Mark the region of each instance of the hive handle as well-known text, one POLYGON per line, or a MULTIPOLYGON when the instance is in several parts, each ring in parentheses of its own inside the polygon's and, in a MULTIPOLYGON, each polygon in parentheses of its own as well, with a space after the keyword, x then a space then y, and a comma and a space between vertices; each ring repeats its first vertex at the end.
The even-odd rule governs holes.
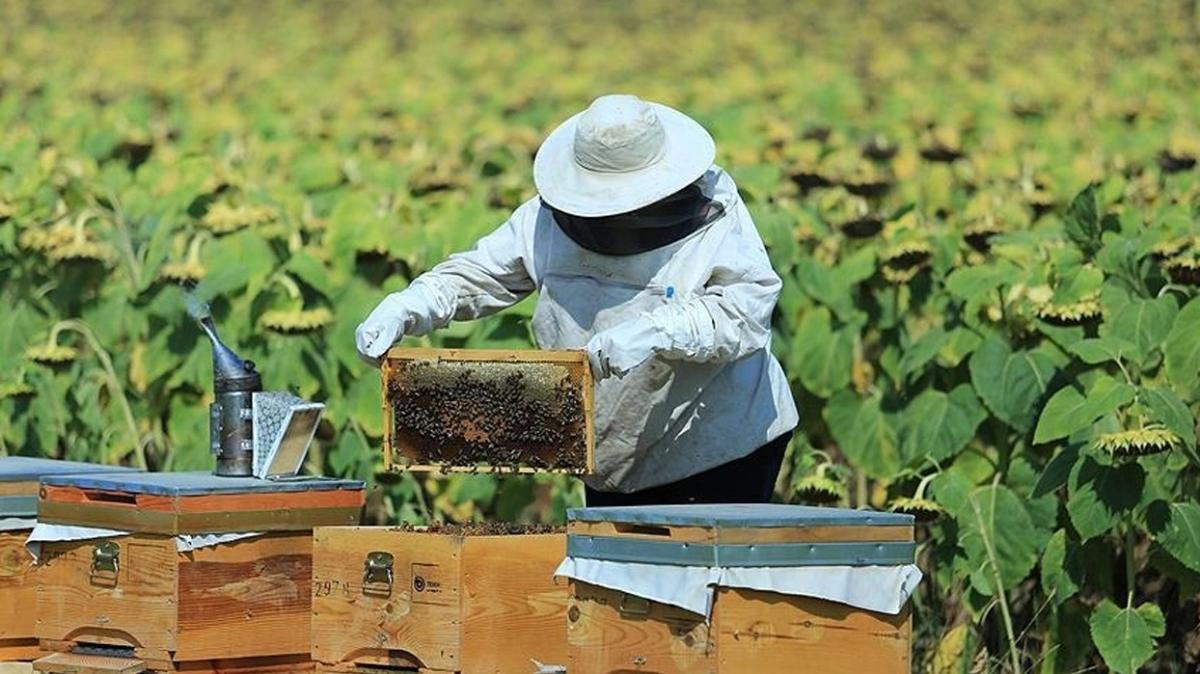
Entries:
POLYGON ((619 614, 631 616, 641 616, 648 615, 650 611, 650 601, 644 598, 628 594, 624 592, 618 605, 619 614))

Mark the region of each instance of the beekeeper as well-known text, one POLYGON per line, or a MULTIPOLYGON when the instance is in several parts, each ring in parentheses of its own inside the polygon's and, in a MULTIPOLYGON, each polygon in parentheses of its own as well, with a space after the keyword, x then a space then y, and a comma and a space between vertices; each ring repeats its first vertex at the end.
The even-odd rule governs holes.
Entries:
POLYGON ((675 109, 627 95, 605 95, 555 129, 539 148, 534 161, 534 179, 539 195, 518 207, 506 222, 467 252, 455 254, 380 303, 356 330, 357 349, 374 364, 404 335, 423 335, 452 322, 488 316, 539 292, 532 330, 543 349, 587 349, 596 381, 595 402, 596 474, 585 479, 587 505, 766 502, 769 498, 798 415, 784 372, 771 353, 770 318, 782 285, 731 176, 714 164, 715 142, 700 124, 675 109))

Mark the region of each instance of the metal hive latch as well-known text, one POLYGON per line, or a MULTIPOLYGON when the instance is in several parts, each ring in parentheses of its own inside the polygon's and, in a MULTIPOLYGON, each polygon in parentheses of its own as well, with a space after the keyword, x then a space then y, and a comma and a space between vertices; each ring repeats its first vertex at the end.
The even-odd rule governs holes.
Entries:
POLYGON ((93 548, 90 575, 91 581, 106 580, 112 584, 116 584, 119 571, 119 555, 120 549, 117 543, 110 541, 103 541, 96 544, 93 548), (104 574, 112 574, 106 579, 104 574))
POLYGON ((393 569, 394 557, 391 553, 380 551, 369 552, 364 561, 362 588, 363 594, 381 596, 391 596, 394 577, 393 569))

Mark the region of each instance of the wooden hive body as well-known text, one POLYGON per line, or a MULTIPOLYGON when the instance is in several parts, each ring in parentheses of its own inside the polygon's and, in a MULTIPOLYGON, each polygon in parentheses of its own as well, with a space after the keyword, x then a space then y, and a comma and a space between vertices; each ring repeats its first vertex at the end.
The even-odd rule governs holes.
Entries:
POLYGON ((35 663, 40 670, 61 673, 85 671, 137 671, 137 667, 157 671, 298 671, 311 668, 310 645, 313 524, 328 520, 356 522, 363 495, 361 482, 325 481, 278 484, 239 482, 238 478, 213 478, 197 475, 190 487, 177 477, 147 476, 131 479, 98 476, 44 481, 41 505, 63 505, 70 496, 84 499, 75 510, 55 508, 58 523, 103 527, 133 532, 108 538, 44 543, 37 578, 37 635, 44 651, 57 651, 35 663), (237 533, 240 525, 247 531, 268 533, 180 552, 178 535, 237 533), (205 517, 183 518, 187 513, 201 513, 205 517))
POLYGON ((173 473, 106 474, 50 477, 43 480, 39 491, 38 518, 43 522, 172 535, 182 534, 312 530, 314 526, 357 523, 363 501, 363 483, 354 481, 319 478, 274 481, 254 478, 216 477, 210 473, 173 473))
POLYGON ((35 564, 25 545, 37 513, 37 497, 40 479, 44 476, 122 470, 118 468, 87 463, 27 457, 0 457, 0 521, 6 521, 9 525, 0 530, 0 661, 29 660, 37 656, 38 652, 33 607, 35 600, 35 564))
POLYGON ((534 671, 532 659, 562 665, 566 659, 565 628, 566 583, 556 583, 551 575, 565 554, 564 534, 465 535, 407 531, 389 528, 332 527, 318 529, 315 534, 313 598, 313 658, 329 671, 368 672, 374 667, 407 668, 424 672, 505 673, 534 671), (391 583, 381 561, 390 561, 391 583))
MULTIPOLYGON (((911 670, 911 612, 907 606, 897 615, 868 611, 827 600, 722 586, 715 592, 710 621, 700 614, 573 579, 568 604, 568 671, 572 674, 612 674, 629 672, 726 674, 801 671, 817 674, 908 674, 911 670)), ((596 552, 596 558, 659 564, 656 549, 640 543, 676 546, 664 553, 703 556, 699 550, 725 551, 734 565, 754 566, 754 558, 740 559, 747 551, 768 549, 765 566, 787 566, 787 553, 829 550, 836 556, 865 542, 883 546, 901 556, 913 539, 912 521, 875 513, 858 524, 841 518, 768 522, 773 517, 721 517, 722 505, 696 511, 685 505, 675 512, 699 517, 674 517, 668 509, 584 509, 571 512, 569 555, 596 552)))

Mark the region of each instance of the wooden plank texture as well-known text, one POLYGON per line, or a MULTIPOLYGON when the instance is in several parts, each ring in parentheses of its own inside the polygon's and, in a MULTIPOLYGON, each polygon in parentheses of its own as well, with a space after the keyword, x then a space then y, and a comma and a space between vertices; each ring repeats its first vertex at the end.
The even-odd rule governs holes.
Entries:
POLYGON ((531 657, 546 664, 566 664, 566 616, 567 584, 565 580, 556 583, 552 574, 565 556, 566 535, 541 534, 536 535, 486 536, 465 537, 462 557, 463 589, 461 668, 463 672, 499 673, 532 671, 531 657))
POLYGON ((364 500, 364 490, 349 489, 172 496, 49 485, 42 490, 39 505, 39 520, 47 522, 109 528, 147 533, 168 534, 252 531, 309 531, 315 526, 353 525, 357 523, 364 500))
POLYGON ((797 671, 798 663, 804 663, 803 672, 815 674, 906 674, 910 672, 911 616, 909 608, 896 616, 868 612, 824 600, 749 590, 719 588, 714 604, 710 631, 699 615, 661 604, 628 598, 620 592, 573 581, 568 608, 569 671, 573 674, 611 674, 619 672, 742 674, 797 671))
POLYGON ((668 605, 625 597, 621 592, 572 580, 567 609, 568 673, 573 674, 608 674, 630 672, 645 672, 657 674, 711 674, 716 672, 716 661, 710 652, 710 632, 702 616, 668 605))
POLYGON ((37 574, 37 635, 41 640, 79 642, 127 646, 162 653, 175 650, 177 630, 176 613, 177 551, 171 537, 138 534, 110 539, 43 544, 43 558, 37 574), (94 553, 98 544, 107 541, 115 543, 119 548, 117 573, 93 568, 94 553))
POLYGON ((841 674, 848 672, 867 674, 910 674, 911 616, 908 606, 897 616, 870 612, 817 598, 788 596, 752 590, 720 588, 714 603, 714 627, 720 674, 789 671, 802 661, 806 674, 841 674))
POLYGON ((24 546, 29 530, 0 532, 0 646, 19 640, 34 640, 34 617, 31 610, 36 598, 33 558, 24 546))
POLYGON ((462 552, 462 538, 404 532, 389 528, 333 527, 314 531, 313 604, 313 659, 328 664, 357 662, 399 666, 417 664, 431 670, 458 671, 461 639, 460 561, 462 552), (384 583, 370 583, 364 588, 364 562, 371 552, 386 552, 393 556, 391 587, 384 583))
POLYGON ((289 661, 309 662, 311 607, 310 599, 312 538, 309 532, 289 532, 262 536, 179 553, 173 537, 138 534, 111 539, 119 548, 117 573, 92 568, 97 541, 63 542, 44 545, 45 563, 37 570, 37 634, 46 650, 68 650, 75 643, 134 647, 136 656, 152 669, 172 669, 191 663, 233 662, 253 658, 288 656, 289 661))
POLYGON ((565 626, 566 584, 555 584, 552 573, 565 555, 565 535, 553 534, 497 536, 470 536, 380 528, 317 528, 314 548, 313 655, 322 665, 341 671, 359 671, 371 666, 408 667, 440 672, 499 673, 532 671, 532 660, 564 665, 566 658, 565 626), (364 561, 371 552, 385 552, 393 555, 393 582, 389 593, 385 583, 364 583, 364 561))
POLYGON ((577 521, 569 523, 569 532, 573 534, 630 538, 649 540, 667 540, 724 544, 796 543, 880 541, 891 542, 913 541, 913 526, 831 526, 752 528, 718 528, 683 526, 658 526, 613 522, 591 522, 577 521))
POLYGON ((312 538, 310 533, 272 534, 201 549, 179 555, 178 588, 178 629, 176 661, 189 661, 299 654, 309 655, 310 649, 311 603, 310 599, 312 538), (243 630, 248 638, 230 638, 233 634, 243 630))

